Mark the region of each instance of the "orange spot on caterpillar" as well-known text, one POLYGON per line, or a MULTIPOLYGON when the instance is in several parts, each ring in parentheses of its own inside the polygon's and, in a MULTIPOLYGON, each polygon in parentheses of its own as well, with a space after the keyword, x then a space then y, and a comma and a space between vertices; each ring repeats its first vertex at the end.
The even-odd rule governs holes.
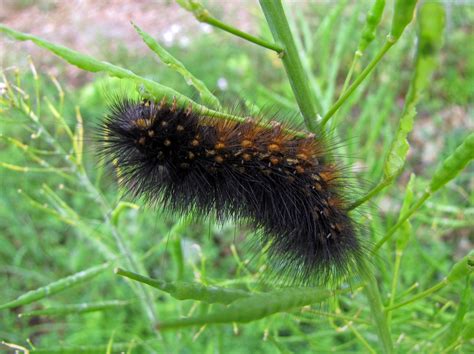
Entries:
POLYGON ((242 154, 242 159, 245 161, 249 161, 253 158, 252 157, 250 154, 246 153, 243 153, 245 154, 242 154))
POLYGON ((307 155, 303 153, 300 153, 296 155, 297 158, 301 160, 305 161, 309 158, 308 157, 307 155))
POLYGON ((319 175, 322 179, 324 181, 327 183, 329 183, 334 177, 333 173, 329 171, 326 171, 319 173, 319 175))
POLYGON ((271 152, 279 152, 280 150, 280 146, 277 144, 273 143, 268 146, 268 150, 271 152))
POLYGON ((295 168, 295 169, 298 174, 302 174, 305 173, 305 169, 302 166, 298 165, 295 168))
POLYGON ((222 163, 224 162, 224 158, 220 155, 216 155, 218 156, 215 156, 214 160, 218 163, 222 163))
POLYGON ((241 146, 244 148, 248 148, 252 147, 253 144, 252 141, 248 140, 249 139, 245 139, 241 142, 241 146))
POLYGON ((195 139, 193 139, 191 143, 192 146, 195 147, 199 146, 200 144, 199 140, 195 139))
POLYGON ((226 148, 225 147, 225 144, 221 141, 214 145, 215 149, 219 150, 222 149, 226 148))
POLYGON ((148 128, 147 120, 143 119, 144 118, 140 118, 135 121, 135 124, 138 128, 143 130, 144 129, 148 128))
POLYGON ((140 145, 144 145, 146 141, 145 137, 140 137, 138 141, 138 142, 140 145))
POLYGON ((171 145, 171 141, 169 139, 165 139, 163 142, 163 145, 167 147, 169 147, 171 145))

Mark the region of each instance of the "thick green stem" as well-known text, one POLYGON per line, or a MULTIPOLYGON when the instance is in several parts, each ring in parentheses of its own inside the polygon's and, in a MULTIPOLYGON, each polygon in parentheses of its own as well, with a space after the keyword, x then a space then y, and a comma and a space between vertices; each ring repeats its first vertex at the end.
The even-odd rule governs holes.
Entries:
POLYGON ((389 36, 386 41, 384 45, 376 56, 368 65, 357 78, 353 83, 342 95, 334 104, 325 115, 322 120, 321 124, 324 126, 342 105, 351 95, 355 90, 365 79, 375 67, 378 63, 384 56, 389 49, 396 43, 396 39, 389 36))
POLYGON ((305 124, 308 130, 312 132, 317 132, 318 128, 316 121, 317 114, 314 94, 311 90, 297 50, 280 0, 260 0, 260 5, 263 11, 275 41, 283 45, 284 53, 282 60, 291 86, 297 102, 304 118, 305 124))
POLYGON ((373 317, 378 334, 379 339, 382 343, 384 353, 393 353, 393 346, 389 328, 388 326, 386 314, 385 314, 380 295, 380 292, 374 275, 372 270, 366 263, 365 268, 362 272, 364 279, 367 283, 364 289, 365 294, 368 300, 371 311, 372 317, 373 317))

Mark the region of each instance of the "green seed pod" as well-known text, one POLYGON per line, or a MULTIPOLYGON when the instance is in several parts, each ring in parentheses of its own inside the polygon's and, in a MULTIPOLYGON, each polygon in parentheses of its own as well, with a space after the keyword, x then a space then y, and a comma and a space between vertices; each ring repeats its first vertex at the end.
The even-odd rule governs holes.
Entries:
POLYGON ((443 46, 443 34, 445 19, 445 15, 443 7, 440 3, 432 2, 427 2, 420 8, 418 18, 418 35, 419 39, 418 46, 418 51, 419 55, 428 56, 435 54, 443 46))
POLYGON ((451 270, 447 277, 447 281, 450 283, 454 282, 466 276, 471 273, 474 269, 474 251, 471 251, 470 253, 454 265, 451 270))
POLYGON ((429 187, 430 192, 435 192, 451 180, 474 158, 474 133, 471 133, 455 151, 439 165, 435 172, 429 187))
POLYGON ((367 15, 366 22, 362 32, 362 36, 358 47, 358 51, 364 52, 368 45, 372 42, 375 37, 376 28, 380 23, 385 5, 385 0, 375 0, 375 1, 372 7, 369 11, 367 15))
POLYGON ((412 20, 414 16, 414 13, 417 2, 417 0, 396 0, 395 2, 393 19, 392 20, 392 27, 390 32, 390 36, 396 41, 400 37, 404 30, 407 26, 412 20))

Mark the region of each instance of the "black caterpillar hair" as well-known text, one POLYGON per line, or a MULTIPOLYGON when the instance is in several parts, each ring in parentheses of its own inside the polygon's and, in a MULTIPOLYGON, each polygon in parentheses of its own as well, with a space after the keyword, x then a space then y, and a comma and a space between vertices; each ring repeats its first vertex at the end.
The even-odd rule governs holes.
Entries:
POLYGON ((342 170, 329 156, 324 136, 297 134, 278 123, 265 122, 261 119, 251 119, 241 122, 205 116, 189 107, 182 107, 174 102, 119 98, 114 100, 100 130, 100 139, 103 144, 101 155, 117 169, 120 183, 131 196, 143 198, 147 202, 178 213, 196 212, 201 215, 215 213, 220 221, 229 218, 248 220, 257 232, 256 244, 266 252, 273 273, 292 283, 315 285, 343 277, 359 265, 363 248, 357 234, 357 226, 349 216, 342 170))

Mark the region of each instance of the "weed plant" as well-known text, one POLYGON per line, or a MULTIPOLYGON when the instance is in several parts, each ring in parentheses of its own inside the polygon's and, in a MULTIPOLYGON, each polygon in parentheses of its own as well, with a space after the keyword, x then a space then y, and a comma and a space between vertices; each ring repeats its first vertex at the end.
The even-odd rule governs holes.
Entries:
MULTIPOLYGON (((412 352, 472 352, 474 336, 471 275, 473 267, 472 237, 473 217, 472 171, 467 166, 474 156, 474 135, 461 127, 452 128, 439 112, 444 105, 462 104, 470 115, 473 98, 473 53, 463 48, 469 40, 461 21, 445 32, 445 4, 438 2, 407 0, 360 2, 339 1, 334 7, 311 2, 304 6, 291 6, 276 0, 259 0, 262 12, 261 36, 255 37, 215 18, 202 4, 194 0, 177 1, 200 21, 229 33, 215 32, 212 38, 197 38, 187 57, 174 56, 135 23, 137 34, 167 68, 157 68, 147 63, 131 71, 126 58, 107 58, 106 62, 0 24, 0 32, 14 40, 31 41, 81 69, 99 74, 96 82, 73 92, 64 91, 59 79, 37 71, 32 57, 28 68, 2 67, 0 86, 1 167, 0 252, 2 291, 0 310, 0 337, 8 348, 30 353, 141 352, 209 353, 412 352), (190 215, 170 215, 160 210, 150 210, 121 196, 108 173, 94 155, 93 130, 105 109, 104 87, 155 96, 176 97, 181 104, 191 103, 223 119, 243 120, 239 115, 227 112, 213 89, 217 80, 226 76, 230 94, 250 111, 269 105, 304 123, 307 130, 327 129, 344 143, 338 154, 359 169, 358 178, 365 195, 353 202, 354 216, 366 226, 363 237, 372 243, 367 272, 336 288, 284 288, 259 281, 266 268, 264 256, 251 261, 241 245, 250 231, 230 221, 220 226, 213 219, 197 221, 190 215), (423 159, 428 152, 418 107, 435 133, 426 139, 443 135, 434 159, 423 159), (214 37, 241 37, 222 49, 213 45, 214 37), (468 59, 463 77, 451 65, 460 56, 468 59), (358 208, 366 208, 368 217, 358 216, 358 208), (202 56, 212 47, 212 58, 202 56), (152 76, 159 71, 159 82, 152 76)), ((467 16, 473 17, 473 9, 467 5, 467 16)))

